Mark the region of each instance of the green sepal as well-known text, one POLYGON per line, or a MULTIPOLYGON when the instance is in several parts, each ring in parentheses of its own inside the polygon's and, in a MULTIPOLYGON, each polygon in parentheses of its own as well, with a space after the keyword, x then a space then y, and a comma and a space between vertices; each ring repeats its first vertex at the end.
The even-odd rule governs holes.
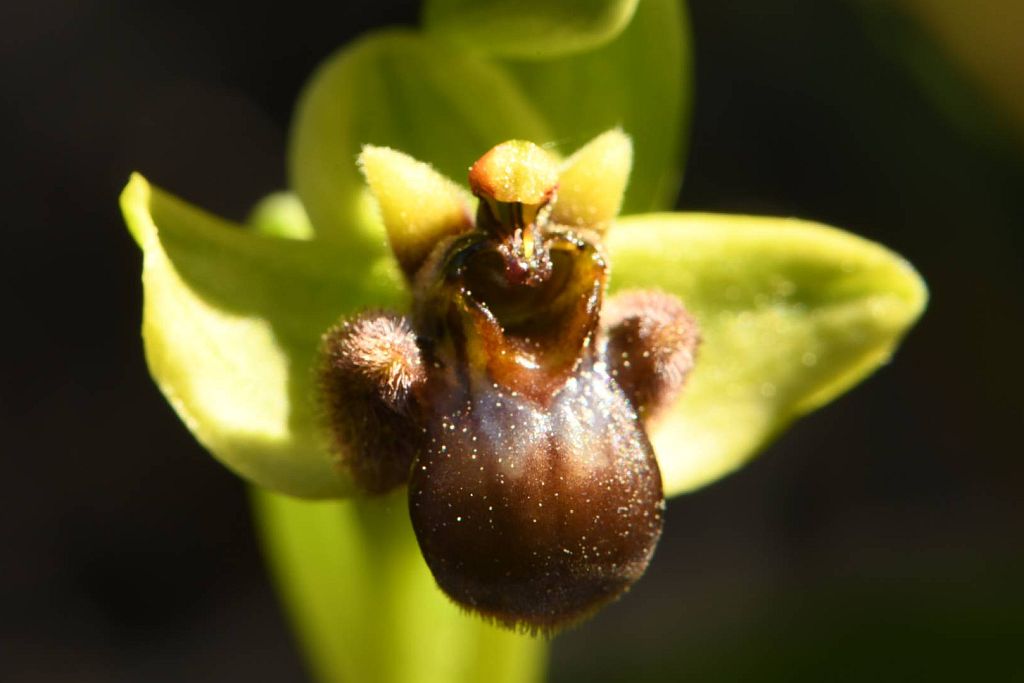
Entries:
POLYGON ((305 497, 345 496, 353 491, 350 480, 335 464, 336 457, 328 451, 316 404, 313 362, 321 333, 340 316, 368 306, 394 307, 403 305, 403 282, 391 257, 366 262, 357 254, 325 244, 268 236, 215 217, 149 185, 141 175, 134 175, 121 195, 121 207, 132 234, 143 252, 143 338, 149 370, 164 395, 189 429, 214 456, 243 477, 274 490, 305 497))
POLYGON ((922 313, 928 294, 922 279, 905 260, 880 245, 833 228, 800 220, 699 214, 658 214, 621 218, 606 238, 612 270, 611 289, 656 288, 678 295, 698 320, 702 340, 695 367, 682 396, 649 431, 663 473, 666 495, 675 495, 703 486, 737 468, 794 419, 833 399, 887 361, 902 337, 922 313))

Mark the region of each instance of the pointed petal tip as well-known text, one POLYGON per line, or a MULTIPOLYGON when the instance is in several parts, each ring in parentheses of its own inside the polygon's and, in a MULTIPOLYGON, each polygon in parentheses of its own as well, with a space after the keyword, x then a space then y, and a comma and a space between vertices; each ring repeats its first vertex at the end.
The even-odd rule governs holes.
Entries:
POLYGON ((462 188, 429 165, 399 151, 383 146, 364 145, 358 159, 358 165, 377 204, 381 221, 386 229, 392 250, 406 274, 411 277, 439 240, 449 235, 461 232, 471 225, 469 200, 462 188))
POLYGON ((906 283, 906 289, 904 294, 907 304, 908 320, 912 323, 920 318, 927 308, 931 296, 930 291, 924 278, 911 262, 900 256, 896 255, 906 283))
POLYGON ((372 168, 376 163, 387 158, 404 157, 409 156, 389 147, 369 144, 365 144, 361 146, 360 152, 357 158, 357 165, 362 173, 366 174, 368 165, 372 168))
POLYGON ((143 247, 146 237, 154 228, 152 221, 148 219, 147 207, 151 190, 149 183, 141 173, 133 171, 119 196, 119 205, 129 232, 138 246, 143 247))
POLYGON ((608 130, 590 141, 563 162, 559 182, 559 194, 554 210, 553 218, 556 222, 578 228, 584 228, 605 231, 621 209, 632 166, 633 156, 632 139, 619 127, 608 130))
POLYGON ((335 246, 294 240, 273 239, 210 214, 154 187, 138 174, 132 174, 120 197, 125 219, 146 255, 143 264, 144 307, 142 332, 149 373, 189 430, 218 460, 249 481, 293 496, 313 498, 348 496, 354 491, 349 477, 335 468, 315 411, 304 398, 312 395, 310 367, 320 334, 338 316, 365 304, 394 305, 396 292, 384 279, 374 276, 378 262, 369 262, 335 246))

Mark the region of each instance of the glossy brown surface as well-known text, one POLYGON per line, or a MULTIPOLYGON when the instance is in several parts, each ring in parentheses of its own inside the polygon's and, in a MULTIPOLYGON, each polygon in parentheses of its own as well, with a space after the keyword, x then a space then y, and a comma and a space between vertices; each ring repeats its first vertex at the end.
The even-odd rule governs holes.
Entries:
POLYGON ((431 406, 427 446, 414 467, 410 488, 410 514, 425 557, 440 586, 459 603, 507 625, 547 631, 574 622, 623 592, 644 572, 661 531, 663 505, 659 470, 648 442, 624 396, 599 362, 579 372, 545 405, 508 391, 480 376, 466 386, 428 385, 428 391, 445 398, 431 406))
MULTIPOLYGON (((415 389, 426 434, 410 480, 410 516, 424 556, 440 587, 458 603, 504 625, 549 633, 582 618, 623 592, 644 573, 661 532, 663 501, 659 469, 635 410, 613 379, 599 351, 597 333, 607 269, 599 244, 557 227, 529 225, 540 235, 530 256, 550 265, 541 276, 524 278, 508 264, 522 230, 487 228, 448 245, 446 255, 433 260, 433 273, 420 275, 425 288, 417 300, 415 315, 425 351, 426 382, 415 389)), ((513 209, 501 213, 517 220, 524 212, 513 209)))

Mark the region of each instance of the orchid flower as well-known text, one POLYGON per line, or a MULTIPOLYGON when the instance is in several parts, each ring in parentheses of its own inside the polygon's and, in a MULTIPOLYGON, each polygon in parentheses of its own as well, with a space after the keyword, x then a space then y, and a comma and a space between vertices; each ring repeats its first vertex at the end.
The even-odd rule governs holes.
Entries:
POLYGON ((682 125, 689 109, 685 11, 676 0, 541 2, 437 0, 426 4, 424 31, 382 29, 332 55, 314 75, 297 105, 289 152, 290 190, 262 200, 244 225, 217 218, 134 175, 120 198, 128 227, 143 253, 143 337, 150 374, 189 430, 217 459, 253 485, 255 511, 274 573, 315 675, 323 681, 530 681, 543 676, 545 640, 510 631, 459 610, 437 588, 410 525, 402 474, 373 496, 335 431, 322 391, 323 338, 333 326, 372 310, 407 312, 421 294, 412 272, 458 224, 473 227, 472 215, 494 193, 460 185, 474 160, 508 139, 536 142, 558 170, 546 187, 558 187, 559 221, 599 233, 609 296, 628 290, 653 290, 684 302, 702 341, 687 383, 644 425, 666 499, 693 491, 737 469, 795 419, 835 398, 884 363, 926 305, 926 288, 910 264, 882 246, 831 227, 796 219, 669 212, 681 174, 682 125), (583 165, 569 152, 591 153, 583 165))

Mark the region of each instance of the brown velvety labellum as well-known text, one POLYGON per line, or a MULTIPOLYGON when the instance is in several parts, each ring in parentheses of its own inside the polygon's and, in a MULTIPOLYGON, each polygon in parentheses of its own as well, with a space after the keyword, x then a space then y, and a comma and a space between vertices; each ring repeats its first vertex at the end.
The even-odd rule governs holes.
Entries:
POLYGON ((538 402, 502 389, 481 377, 463 386, 449 386, 442 377, 428 381, 427 390, 445 398, 432 404, 426 448, 414 466, 410 488, 410 513, 424 556, 440 586, 457 602, 507 625, 548 632, 578 620, 626 590, 644 572, 661 531, 663 506, 660 474, 649 444, 632 408, 600 362, 578 372, 549 402, 538 402))
POLYGON ((492 238, 457 242, 448 258, 438 261, 434 294, 418 303, 424 328, 437 330, 426 355, 427 380, 421 388, 422 423, 427 430, 422 451, 414 464, 410 486, 410 514, 423 554, 439 585, 458 603, 508 626, 550 632, 581 619, 628 588, 645 570, 661 532, 663 502, 659 469, 636 412, 599 357, 594 343, 607 268, 599 249, 577 235, 552 230, 538 247, 548 254, 553 268, 541 284, 531 285, 505 276, 504 260, 492 238))

